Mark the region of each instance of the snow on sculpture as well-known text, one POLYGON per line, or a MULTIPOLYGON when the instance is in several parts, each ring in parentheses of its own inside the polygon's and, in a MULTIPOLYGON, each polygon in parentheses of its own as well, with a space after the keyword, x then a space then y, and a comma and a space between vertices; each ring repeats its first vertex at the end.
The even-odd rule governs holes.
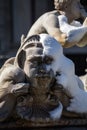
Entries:
POLYGON ((0 122, 6 121, 7 120, 12 117, 16 117, 27 120, 33 120, 42 119, 46 120, 48 118, 54 120, 60 119, 63 114, 64 109, 68 109, 66 111, 70 111, 81 114, 87 113, 87 94, 85 90, 84 91, 84 86, 79 77, 75 75, 74 64, 71 60, 64 56, 62 46, 52 37, 47 34, 40 34, 38 35, 32 35, 31 37, 27 37, 27 38, 22 37, 21 44, 21 45, 15 57, 7 60, 2 67, 0 71, 0 122), (68 104, 67 106, 66 102, 67 100, 68 104), (69 101, 71 101, 70 105, 69 101))
MULTIPOLYGON (((78 43, 83 37, 87 32, 87 17, 85 20, 83 24, 81 26, 81 23, 77 21, 73 21, 70 25, 68 22, 68 20, 66 16, 64 15, 59 15, 58 18, 59 22, 59 26, 61 31, 62 32, 66 34, 67 34, 67 41, 70 42, 77 42, 78 43)), ((83 45, 84 47, 84 44, 83 45)))
POLYGON ((72 97, 74 98, 72 99, 71 100, 71 104, 67 109, 71 111, 74 111, 80 113, 87 113, 87 93, 84 89, 84 85, 83 84, 79 78, 79 77, 75 75, 75 69, 74 64, 71 60, 64 56, 62 47, 61 46, 56 40, 47 35, 41 35, 43 40, 42 39, 42 43, 46 46, 43 48, 47 48, 45 50, 45 54, 46 54, 53 57, 54 58, 54 62, 49 66, 46 67, 49 69, 51 68, 54 72, 55 75, 57 71, 59 74, 60 75, 56 76, 57 82, 60 84, 62 84, 67 93, 72 97))

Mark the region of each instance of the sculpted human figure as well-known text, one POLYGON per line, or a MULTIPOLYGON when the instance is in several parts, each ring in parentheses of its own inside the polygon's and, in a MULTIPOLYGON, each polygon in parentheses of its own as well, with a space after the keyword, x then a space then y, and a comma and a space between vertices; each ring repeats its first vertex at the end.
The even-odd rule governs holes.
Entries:
POLYGON ((5 63, 2 67, 0 71, 0 122, 4 121, 10 117, 10 116, 14 116, 13 113, 15 112, 17 116, 23 119, 28 120, 34 120, 40 118, 46 119, 47 118, 54 119, 52 120, 58 119, 62 116, 63 110, 66 109, 73 112, 81 114, 87 113, 87 94, 84 89, 84 86, 79 77, 75 75, 74 65, 72 61, 66 57, 65 57, 63 53, 63 49, 59 42, 58 42, 52 37, 47 34, 40 34, 38 35, 34 35, 28 38, 22 38, 22 42, 20 47, 15 57, 8 60, 5 63), (66 100, 64 96, 66 96, 68 101, 68 105, 66 105, 66 101, 62 101, 63 97, 66 100), (60 89, 63 93, 58 93, 60 89), (69 101, 71 101, 71 104, 69 104, 69 101))
MULTIPOLYGON (((54 84, 54 73, 51 68, 49 71, 46 68, 46 64, 50 64, 52 61, 53 60, 52 57, 47 56, 43 55, 43 47, 39 40, 41 38, 38 36, 33 36, 33 37, 26 40, 22 43, 20 47, 16 56, 16 57, 9 59, 5 62, 0 71, 0 122, 4 121, 13 116, 13 112, 16 111, 17 115, 22 118, 28 120, 32 119, 33 118, 45 118, 49 117, 54 119, 55 117, 55 116, 54 112, 57 111, 57 116, 56 118, 60 118, 60 117, 62 113, 62 109, 63 109, 62 105, 59 101, 58 97, 56 95, 52 94, 51 93, 52 89, 51 91, 52 81, 54 84)), ((54 88, 53 91, 55 90, 54 88)))
POLYGON ((53 57, 45 54, 45 49, 43 44, 45 44, 44 41, 41 41, 42 37, 38 36, 40 35, 31 36, 31 37, 27 39, 24 39, 24 41, 19 49, 19 50, 16 56, 14 64, 24 70, 26 77, 26 82, 29 82, 30 84, 29 94, 25 96, 23 101, 18 101, 17 106, 17 112, 19 116, 24 118, 28 120, 34 118, 32 119, 40 118, 44 118, 44 119, 48 117, 53 119, 57 118, 57 119, 61 117, 63 107, 58 98, 53 92, 55 90, 55 86, 53 90, 52 89, 54 85, 55 80, 55 76, 53 70, 51 69, 48 70, 46 66, 48 66, 52 63, 53 59, 53 57), (57 112, 55 116, 55 111, 57 112), (25 109, 21 109, 25 107, 25 109), (20 58, 23 57, 23 59, 20 58))
POLYGON ((64 47, 71 47, 75 45, 80 46, 80 47, 85 46, 87 42, 86 43, 87 39, 87 37, 85 34, 83 37, 79 42, 69 41, 66 33, 61 32, 59 25, 58 18, 59 15, 65 15, 67 18, 69 24, 73 22, 73 20, 75 20, 79 18, 82 18, 83 20, 84 21, 87 15, 87 13, 82 5, 81 6, 80 0, 54 0, 55 10, 56 8, 56 10, 49 12, 46 13, 41 16, 33 25, 30 29, 27 36, 30 36, 34 34, 47 33, 52 36, 64 47))
MULTIPOLYGON (((83 114, 83 113, 87 113, 87 102, 86 97, 87 99, 87 93, 85 92, 83 83, 81 81, 78 76, 75 75, 74 65, 72 61, 64 56, 63 53, 63 49, 59 43, 52 37, 48 35, 44 34, 39 34, 40 38, 38 38, 39 42, 38 43, 35 39, 36 42, 30 41, 33 39, 25 39, 25 41, 22 45, 22 50, 19 49, 15 63, 16 65, 16 63, 23 66, 24 66, 25 74, 26 72, 27 77, 33 77, 29 74, 36 74, 37 72, 35 68, 36 65, 38 70, 39 76, 48 72, 55 76, 52 77, 55 77, 57 86, 53 85, 54 95, 57 94, 56 96, 59 98, 57 92, 56 94, 58 87, 62 86, 66 92, 67 95, 71 98, 71 102, 70 106, 68 106, 67 110, 83 114), (25 57, 24 56, 29 57, 24 61, 20 57, 25 57), (35 47, 36 45, 37 47, 37 49, 35 49, 35 47), (29 70, 29 72, 27 68, 31 68, 29 70), (27 53, 24 53, 24 49, 25 51, 27 53), (17 62, 17 59, 21 59, 19 60, 17 62), (34 66, 34 67, 32 66, 33 64, 34 66), (32 56, 33 53, 33 58, 32 56), (24 62, 25 62, 25 64, 23 63, 24 62), (84 104, 85 101, 85 106, 84 104), (83 101, 84 99, 84 103, 83 101), (43 44, 40 44, 41 43, 43 44), (35 43, 35 46, 34 45, 35 43), (32 47, 34 48, 31 48, 32 47), (18 62, 19 61, 21 62, 18 62), (65 67, 66 66, 68 67, 65 67)), ((63 105, 60 101, 60 107, 56 107, 58 108, 53 110, 55 111, 50 111, 50 117, 54 119, 58 119, 60 117, 63 105), (59 111, 60 109, 60 113, 59 111)), ((30 79, 31 83, 35 83, 31 85, 33 86, 40 86, 35 84, 37 84, 41 81, 42 83, 43 79, 39 78, 39 82, 37 82, 38 80, 31 78, 30 79)), ((37 92, 41 92, 41 94, 40 96, 44 94, 42 94, 42 89, 37 91, 35 89, 34 93, 37 92)), ((47 89, 43 89, 46 94, 47 89)), ((44 105, 48 106, 49 103, 44 105)), ((43 80, 46 81, 47 79, 43 80)), ((21 66, 19 67, 23 68, 21 66)), ((42 96, 43 97, 47 95, 42 96)), ((35 97, 34 101, 36 99, 35 97)), ((50 100, 51 99, 47 100, 50 101, 50 100)), ((35 105, 38 106, 38 105, 39 104, 35 105)), ((44 107, 44 106, 43 104, 43 109, 44 107)), ((33 99, 32 102, 33 104, 33 99)), ((54 102, 57 103, 59 102, 54 102)), ((48 84, 47 86, 49 86, 48 84)), ((37 95, 37 93, 35 94, 37 95)), ((39 94, 38 96, 39 98, 39 94)), ((45 99, 44 101, 46 101, 45 99)), ((52 92, 53 94, 53 91, 52 92)), ((49 93, 50 95, 50 92, 49 93)), ((42 100, 41 101, 42 103, 42 100)), ((46 116, 46 113, 45 114, 46 116)))

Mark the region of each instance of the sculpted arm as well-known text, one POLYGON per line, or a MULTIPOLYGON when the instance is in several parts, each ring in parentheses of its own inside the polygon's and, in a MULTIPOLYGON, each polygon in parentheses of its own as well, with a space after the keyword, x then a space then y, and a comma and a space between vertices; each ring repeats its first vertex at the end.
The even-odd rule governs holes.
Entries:
POLYGON ((0 72, 0 122, 4 121, 9 118, 10 115, 11 117, 14 108, 16 104, 17 95, 18 97, 21 94, 27 93, 28 91, 28 89, 29 85, 25 83, 24 82, 25 76, 24 72, 20 69, 16 67, 13 65, 9 65, 7 66, 3 66, 0 72))
POLYGON ((81 81, 78 76, 77 76, 73 73, 70 74, 70 70, 69 69, 67 73, 67 71, 62 73, 56 78, 58 83, 61 84, 62 84, 62 85, 65 90, 66 94, 71 97, 70 102, 70 106, 68 107, 67 108, 68 111, 77 112, 75 113, 80 113, 84 114, 82 113, 87 113, 87 92, 84 90, 84 86, 82 82, 81 81))
MULTIPOLYGON (((5 67, 4 65, 1 71, 0 78, 0 98, 1 98, 6 95, 10 93, 12 93, 16 95, 16 91, 18 94, 18 92, 24 93, 25 93, 24 88, 23 91, 23 92, 22 91, 22 90, 21 90, 24 85, 25 85, 27 84, 23 82, 25 82, 25 75, 23 71, 19 68, 13 65, 6 65, 5 67)), ((25 88, 26 90, 26 87, 25 88)))

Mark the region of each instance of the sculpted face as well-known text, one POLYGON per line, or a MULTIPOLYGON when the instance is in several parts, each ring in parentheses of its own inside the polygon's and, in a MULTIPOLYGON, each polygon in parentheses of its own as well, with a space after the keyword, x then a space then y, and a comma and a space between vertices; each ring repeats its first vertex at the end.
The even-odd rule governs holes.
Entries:
POLYGON ((47 67, 46 66, 51 64, 53 60, 53 58, 49 56, 45 55, 43 55, 43 48, 41 43, 37 43, 38 45, 40 44, 40 46, 39 47, 34 45, 35 46, 30 47, 25 50, 26 52, 26 59, 24 65, 24 71, 27 77, 27 80, 32 83, 32 86, 34 86, 39 83, 36 83, 41 80, 41 82, 44 78, 44 84, 46 80, 47 81, 50 81, 48 82, 49 84, 54 76, 54 74, 52 70, 53 69, 47 70, 47 67))

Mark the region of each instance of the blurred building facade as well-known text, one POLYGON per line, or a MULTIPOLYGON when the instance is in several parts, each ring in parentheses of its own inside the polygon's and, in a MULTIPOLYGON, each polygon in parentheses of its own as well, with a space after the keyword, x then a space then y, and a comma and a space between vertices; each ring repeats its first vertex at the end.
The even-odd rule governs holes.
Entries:
POLYGON ((50 0, 0 0, 0 54, 4 53, 10 50, 11 48, 18 47, 20 43, 20 39, 22 34, 27 34, 31 26, 35 21, 38 17, 47 11, 50 11, 51 8, 52 10, 53 2, 50 2, 50 0))
MULTIPOLYGON (((50 11, 54 9, 53 0, 0 0, 0 55, 5 55, 11 51, 14 50, 17 50, 20 44, 21 35, 24 34, 26 36, 29 30, 32 25, 37 19, 38 18, 44 13, 50 11)), ((79 61, 77 61, 78 57, 78 55, 82 57, 82 61, 80 62, 83 62, 83 57, 84 59, 84 61, 87 54, 87 46, 82 48, 75 47, 68 49, 64 49, 64 52, 67 56, 71 56, 69 57, 76 60, 74 60, 77 65, 79 61), (75 59, 76 57, 77 55, 77 59, 75 59)), ((81 0, 82 3, 85 7, 86 9, 87 1, 85 0, 81 0)), ((86 62, 85 61, 84 66, 86 66, 86 62)), ((17 53, 15 51, 13 52, 17 53)))

